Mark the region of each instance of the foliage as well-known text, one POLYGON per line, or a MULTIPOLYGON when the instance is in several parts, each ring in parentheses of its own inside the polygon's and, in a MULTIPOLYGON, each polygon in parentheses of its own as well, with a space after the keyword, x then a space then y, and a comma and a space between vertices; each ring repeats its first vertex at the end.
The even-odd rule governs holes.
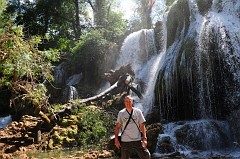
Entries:
POLYGON ((0 65, 1 63, 0 70, 1 79, 0 82, 0 88, 7 86, 12 93, 11 102, 11 107, 17 108, 17 105, 21 103, 21 101, 30 101, 37 109, 41 109, 41 105, 42 106, 47 104, 47 98, 45 94, 47 90, 43 84, 44 80, 53 80, 52 72, 52 66, 50 62, 58 60, 58 52, 54 50, 39 51, 38 46, 41 42, 41 38, 35 36, 30 39, 26 40, 23 33, 23 29, 21 26, 17 27, 10 23, 4 28, 0 28, 0 65))
POLYGON ((101 28, 96 28, 90 29, 86 32, 83 32, 79 39, 75 44, 75 46, 72 50, 73 57, 69 58, 73 59, 72 66, 75 68, 80 68, 83 73, 84 77, 83 81, 92 84, 97 85, 102 82, 95 79, 99 79, 106 70, 105 69, 103 64, 108 57, 112 55, 108 55, 109 51, 108 48, 114 43, 121 45, 124 38, 125 31, 127 27, 127 22, 122 18, 123 16, 122 14, 110 10, 104 17, 105 25, 101 26, 101 28))
POLYGON ((5 9, 7 5, 7 1, 5 0, 0 0, 0 17, 2 13, 5 9))
POLYGON ((123 20, 122 17, 123 17, 122 13, 110 12, 108 18, 107 25, 105 29, 104 37, 109 41, 118 43, 123 41, 121 41, 121 40, 124 35, 125 32, 127 28, 127 21, 123 20))
POLYGON ((105 28, 106 26, 107 19, 108 5, 111 5, 111 1, 107 0, 96 0, 94 4, 93 5, 93 9, 92 7, 94 14, 94 21, 96 26, 105 28))
MULTIPOLYGON (((76 142, 70 142, 66 145, 71 146, 71 143, 74 144, 78 143, 76 144, 82 148, 90 148, 88 147, 96 148, 103 145, 108 140, 110 135, 112 135, 115 119, 113 119, 112 114, 109 113, 105 111, 105 110, 94 105, 86 105, 86 103, 81 103, 81 101, 79 100, 74 100, 76 101, 72 101, 76 109, 74 112, 71 112, 72 115, 66 116, 62 119, 59 121, 57 128, 58 126, 62 127, 60 128, 53 129, 53 135, 55 146, 58 144, 62 144, 64 139, 66 139, 65 143, 65 145, 67 140, 72 139, 76 140, 74 141, 76 142)), ((58 109, 56 110, 62 109, 60 105, 55 105, 54 110, 58 109)))
POLYGON ((73 53, 77 56, 81 56, 80 57, 76 59, 80 60, 80 63, 84 64, 84 66, 88 67, 89 64, 89 67, 93 67, 92 63, 97 63, 98 60, 101 60, 101 56, 100 55, 104 54, 103 48, 107 45, 107 39, 106 41, 103 37, 103 31, 101 30, 91 30, 91 31, 86 33, 82 35, 80 39, 76 45, 73 49, 73 53))
POLYGON ((6 20, 7 22, 9 18, 8 16, 4 14, 5 9, 6 11, 7 5, 8 0, 0 0, 0 28, 4 26, 5 24, 6 26, 5 22, 6 24, 6 20))
MULTIPOLYGON (((99 30, 92 30, 82 35, 79 41, 74 49, 79 48, 93 47, 92 46, 94 43, 94 46, 99 48, 106 45, 107 43, 108 42, 104 39, 103 32, 105 32, 101 29, 97 29, 99 30)), ((76 52, 75 50, 74 52, 76 52)))
POLYGON ((73 61, 72 63, 74 67, 78 68, 82 68, 83 72, 85 76, 84 80, 89 82, 92 83, 96 82, 96 79, 93 78, 96 77, 100 76, 99 67, 102 63, 106 52, 106 49, 108 45, 108 41, 104 38, 103 33, 104 35, 104 31, 103 29, 99 29, 97 30, 92 30, 88 32, 83 34, 80 39, 76 44, 72 51, 74 55, 73 61))
MULTIPOLYGON (((99 16, 99 23, 104 19, 104 25, 100 27, 91 21, 89 12, 91 12, 86 1, 50 0, 20 1, 10 0, 4 15, 11 17, 12 21, 9 26, 4 22, 0 21, 1 33, 1 44, 5 44, 1 49, 1 65, 0 70, 1 76, 0 87, 7 86, 11 90, 12 98, 17 99, 17 104, 23 100, 30 105, 47 105, 47 101, 48 97, 45 95, 47 91, 45 87, 42 83, 53 79, 52 72, 52 66, 51 62, 55 61, 59 58, 59 54, 53 49, 59 49, 63 58, 68 59, 72 62, 69 68, 71 74, 83 72, 85 81, 89 83, 99 84, 97 80, 103 73, 102 64, 108 55, 108 49, 112 42, 120 44, 123 40, 127 26, 127 22, 121 18, 123 15, 112 10, 113 1, 108 0, 102 1, 93 1, 98 8, 98 12, 104 12, 103 17, 99 16)), ((11 104, 15 105, 13 101, 11 104)), ((6 2, 2 0, 0 2, 6 2)))
POLYGON ((88 1, 80 1, 76 4, 77 1, 57 0, 38 0, 34 1, 11 1, 6 12, 13 14, 16 18, 15 23, 22 25, 24 32, 28 33, 27 36, 38 35, 47 37, 46 39, 42 39, 43 43, 37 47, 41 50, 52 48, 60 50, 61 54, 64 59, 70 59, 72 62, 70 67, 69 65, 70 74, 82 72, 87 82, 90 78, 89 84, 94 83, 92 80, 101 76, 104 72, 98 70, 103 70, 101 65, 106 55, 109 44, 114 43, 121 45, 125 35, 125 31, 127 27, 127 22, 122 18, 123 14, 113 11, 114 7, 114 2, 111 0, 104 0, 92 1, 93 5, 92 11, 88 1), (95 25, 90 16, 91 11, 94 15, 95 25))
POLYGON ((100 142, 107 138, 106 134, 109 129, 112 129, 113 123, 113 122, 108 116, 104 115, 100 112, 96 111, 89 111, 82 114, 81 121, 78 126, 79 130, 78 142, 83 146, 87 144, 95 144, 100 142))
POLYGON ((134 16, 134 18, 132 18, 129 22, 129 26, 131 30, 131 32, 133 32, 143 29, 141 22, 142 24, 140 16, 134 16))
POLYGON ((86 4, 82 1, 79 2, 77 6, 74 1, 62 0, 61 1, 57 0, 49 0, 23 1, 15 1, 11 0, 8 6, 7 12, 15 16, 16 18, 15 22, 19 25, 24 25, 24 32, 27 32, 30 36, 35 35, 45 36, 47 34, 49 40, 45 43, 41 45, 41 49, 55 48, 60 49, 64 49, 65 52, 69 49, 68 45, 72 45, 69 40, 74 40, 78 39, 82 31, 86 28, 91 27, 91 22, 89 18, 89 14, 87 13, 86 4), (78 11, 79 14, 75 13, 78 11))

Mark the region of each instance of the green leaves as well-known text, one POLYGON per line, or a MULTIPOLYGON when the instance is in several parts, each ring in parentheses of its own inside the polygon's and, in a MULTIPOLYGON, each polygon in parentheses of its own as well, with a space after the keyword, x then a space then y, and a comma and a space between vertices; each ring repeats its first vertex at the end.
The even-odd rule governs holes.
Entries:
POLYGON ((0 0, 0 18, 2 13, 5 9, 7 4, 7 0, 0 0))
POLYGON ((14 74, 18 80, 25 76, 28 78, 32 78, 41 76, 45 74, 48 79, 52 79, 51 75, 50 74, 51 66, 50 61, 57 61, 58 59, 58 53, 56 50, 40 51, 37 49, 38 45, 41 41, 40 37, 35 37, 30 40, 24 40, 22 36, 22 31, 18 28, 15 29, 11 31, 14 33, 9 32, 3 33, 5 34, 0 34, 0 37, 2 37, 2 40, 0 41, 1 45, 2 46, 0 51, 4 53, 1 57, 2 61, 1 62, 1 68, 0 72, 5 76, 9 77, 9 81, 10 80, 14 74))
POLYGON ((80 144, 80 145, 89 144, 99 143, 99 141, 104 140, 106 137, 106 135, 108 127, 111 127, 113 124, 108 123, 111 122, 111 119, 106 116, 104 116, 100 113, 102 112, 94 111, 87 111, 83 114, 82 119, 78 126, 79 132, 79 136, 78 140, 80 144))
POLYGON ((44 79, 49 81, 53 80, 52 72, 52 68, 51 61, 56 61, 59 59, 59 55, 58 51, 54 50, 50 50, 42 51, 38 50, 38 46, 41 42, 41 37, 35 36, 30 39, 25 39, 21 26, 17 27, 14 27, 10 25, 3 29, 6 31, 0 32, 0 72, 1 76, 0 85, 0 89, 7 85, 12 94, 12 100, 14 100, 21 96, 20 100, 26 100, 30 101, 35 107, 41 109, 40 107, 47 104, 47 100, 46 93, 47 91, 45 87, 42 83, 44 79))

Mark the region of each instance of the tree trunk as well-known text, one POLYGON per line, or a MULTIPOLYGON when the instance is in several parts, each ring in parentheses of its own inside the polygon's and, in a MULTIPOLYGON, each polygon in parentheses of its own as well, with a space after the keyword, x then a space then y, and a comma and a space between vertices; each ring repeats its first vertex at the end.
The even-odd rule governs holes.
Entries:
POLYGON ((77 40, 80 36, 81 34, 81 32, 80 20, 79 15, 79 5, 78 0, 75 0, 75 35, 77 40))
POLYGON ((141 12, 142 20, 142 24, 144 28, 151 29, 152 27, 152 21, 151 16, 152 8, 155 3, 155 0, 142 0, 141 2, 142 14, 141 12))

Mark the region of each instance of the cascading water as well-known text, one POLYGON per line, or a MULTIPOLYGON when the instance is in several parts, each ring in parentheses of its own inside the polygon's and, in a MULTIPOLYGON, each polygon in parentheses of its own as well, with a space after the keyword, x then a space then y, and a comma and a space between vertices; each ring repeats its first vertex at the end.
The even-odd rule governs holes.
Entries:
MULTIPOLYGON (((240 96, 239 86, 240 76, 240 17, 240 2, 236 0, 226 1, 213 0, 211 1, 181 0, 174 4, 180 8, 173 7, 171 15, 169 13, 166 28, 168 33, 163 33, 167 48, 158 54, 154 44, 154 34, 153 30, 141 30, 130 35, 126 38, 122 47, 120 56, 117 62, 116 68, 130 63, 135 71, 136 79, 144 82, 146 86, 143 93, 144 97, 141 101, 136 97, 136 106, 142 109, 145 115, 150 114, 152 109, 153 105, 159 106, 160 116, 161 120, 172 121, 180 121, 164 124, 164 134, 159 134, 158 143, 154 156, 159 157, 169 153, 178 151, 183 153, 190 158, 199 157, 205 157, 217 155, 222 155, 231 158, 239 158, 240 154, 233 150, 233 144, 238 133, 234 133, 228 119, 230 112, 238 108, 240 96), (175 14, 185 14, 178 16, 175 14), (168 147, 163 146, 167 143, 168 147), (170 17, 175 15, 177 17, 170 17)), ((165 41, 162 47, 165 48, 165 41)))
MULTIPOLYGON (((240 88, 239 84, 240 72, 240 19, 239 13, 240 7, 240 2, 235 0, 231 1, 217 1, 219 0, 208 1, 205 7, 200 1, 194 0, 188 0, 184 1, 178 1, 177 5, 186 5, 183 10, 186 15, 189 15, 189 19, 184 19, 180 23, 177 19, 176 35, 175 39, 166 51, 166 58, 161 62, 165 62, 160 70, 157 89, 158 105, 160 105, 160 116, 168 121, 175 121, 186 120, 183 122, 173 122, 168 124, 164 124, 164 134, 159 135, 155 156, 160 157, 173 152, 182 152, 188 157, 192 158, 196 157, 225 156, 231 158, 240 158, 240 153, 235 150, 234 143, 239 137, 238 129, 236 117, 230 123, 228 119, 231 118, 231 112, 239 111, 239 102, 240 88)), ((168 21, 174 22, 174 17, 170 16, 168 21)), ((177 14, 177 6, 173 9, 173 13, 177 14)), ((171 25, 169 22, 167 26, 171 25)))
POLYGON ((5 128, 10 122, 11 124, 12 118, 12 116, 10 115, 4 117, 0 117, 0 129, 3 128, 5 128))
POLYGON ((159 70, 160 61, 164 55, 164 51, 158 55, 155 44, 154 30, 150 29, 151 30, 144 29, 137 32, 135 32, 129 35, 125 40, 121 49, 121 53, 115 67, 117 68, 130 63, 136 75, 136 80, 144 83, 143 96, 144 98, 140 101, 138 97, 135 98, 135 106, 141 109, 144 113, 144 115, 147 115, 151 110, 153 105, 153 101, 154 95, 153 97, 155 83, 157 78, 157 73, 159 70))
MULTIPOLYGON (((239 30, 239 16, 237 19, 235 16, 236 14, 232 12, 234 10, 234 2, 229 1, 225 1, 221 12, 216 8, 220 7, 219 5, 219 1, 213 1, 212 10, 209 12, 207 17, 199 16, 199 20, 201 26, 199 36, 197 43, 198 50, 196 50, 196 61, 199 63, 198 70, 200 78, 199 83, 200 86, 199 91, 199 105, 201 112, 200 116, 204 118, 209 117, 214 117, 216 113, 215 103, 214 98, 212 94, 216 94, 214 86, 214 73, 213 58, 213 54, 218 59, 218 63, 221 63, 221 58, 224 57, 226 63, 231 67, 229 71, 232 72, 236 81, 239 81, 239 73, 234 73, 239 67, 236 63, 239 59, 239 41, 236 37, 240 35, 235 35, 239 30), (212 48, 213 42, 216 47, 219 48, 216 53, 213 52, 209 54, 209 52, 212 48), (211 38, 212 35, 217 38, 211 38), (233 56, 230 58, 227 56, 233 56)), ((224 68, 219 64, 219 70, 220 78, 216 80, 221 80, 224 68)), ((223 88, 226 90, 228 88, 223 88)), ((239 3, 236 5, 239 6, 239 3)))

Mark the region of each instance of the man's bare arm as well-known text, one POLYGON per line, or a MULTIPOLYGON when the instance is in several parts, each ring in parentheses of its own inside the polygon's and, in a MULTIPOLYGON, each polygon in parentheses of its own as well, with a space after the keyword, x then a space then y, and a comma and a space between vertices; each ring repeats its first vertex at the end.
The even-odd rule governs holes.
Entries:
POLYGON ((148 147, 147 146, 147 141, 146 128, 144 123, 141 123, 140 125, 140 129, 142 133, 142 143, 144 148, 148 147))
POLYGON ((115 134, 114 132, 115 136, 115 137, 114 141, 115 145, 118 149, 121 147, 120 142, 118 139, 118 135, 120 130, 121 124, 119 123, 117 123, 115 127, 115 134))

